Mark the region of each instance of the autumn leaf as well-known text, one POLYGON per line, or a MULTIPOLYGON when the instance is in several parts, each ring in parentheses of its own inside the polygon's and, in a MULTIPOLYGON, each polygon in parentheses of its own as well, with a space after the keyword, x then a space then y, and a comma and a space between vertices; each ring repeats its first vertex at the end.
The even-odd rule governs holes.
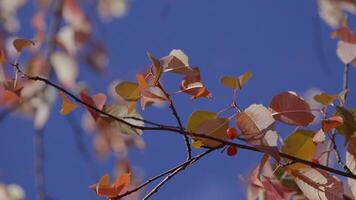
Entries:
POLYGON ((342 124, 343 126, 343 118, 339 116, 335 116, 325 119, 324 118, 321 122, 323 131, 326 132, 327 132, 333 129, 341 126, 342 124))
POLYGON ((275 120, 272 116, 272 114, 267 108, 262 105, 258 104, 252 104, 246 109, 242 112, 236 115, 236 123, 237 127, 241 130, 242 135, 246 138, 249 143, 253 145, 260 150, 271 155, 278 161, 280 159, 278 151, 277 144, 278 135, 274 128, 274 124, 275 120))
MULTIPOLYGON (((80 94, 81 100, 87 104, 93 107, 96 107, 94 100, 88 95, 87 95, 85 91, 81 91, 80 94)), ((97 111, 92 108, 88 106, 86 106, 87 109, 91 115, 94 119, 95 120, 99 117, 99 113, 97 111)))
MULTIPOLYGON (((142 116, 138 113, 134 111, 133 111, 129 113, 127 107, 123 105, 117 104, 112 104, 110 105, 104 105, 103 107, 103 111, 118 118, 122 119, 122 120, 134 125, 139 126, 144 126, 144 123, 140 120, 130 119, 130 117, 133 117, 138 119, 142 119, 142 116)), ((101 114, 100 119, 105 120, 109 125, 112 128, 118 133, 132 135, 140 135, 142 134, 142 130, 134 128, 135 127, 130 126, 111 118, 101 114)))
POLYGON ((160 63, 159 60, 158 60, 155 58, 153 56, 150 52, 147 52, 147 55, 148 57, 151 61, 153 65, 154 69, 154 78, 153 85, 157 85, 158 82, 162 74, 163 70, 163 68, 160 63))
POLYGON ((327 106, 333 103, 333 101, 338 97, 335 95, 333 95, 325 93, 321 93, 319 94, 314 96, 314 100, 319 103, 325 106, 327 106))
POLYGON ((15 39, 13 42, 13 45, 17 51, 18 52, 20 52, 25 48, 31 45, 35 45, 35 42, 31 40, 21 38, 17 38, 19 39, 15 39))
POLYGON ((110 184, 109 180, 110 178, 108 174, 104 175, 97 184, 96 184, 89 186, 89 187, 95 191, 98 196, 102 196, 107 198, 111 198, 117 196, 126 188, 131 184, 131 174, 129 173, 124 173, 120 175, 113 184, 110 184))
POLYGON ((186 75, 183 79, 181 83, 181 91, 188 94, 192 96, 192 99, 195 99, 200 97, 204 97, 211 98, 212 96, 211 94, 206 88, 201 81, 200 72, 199 68, 194 68, 194 69, 191 73, 186 75))
MULTIPOLYGON (((313 131, 298 129, 288 136, 285 140, 281 148, 281 151, 286 154, 305 160, 310 161, 312 160, 316 147, 316 146, 313 141, 314 133, 313 131)), ((288 168, 293 169, 299 169, 304 167, 305 165, 298 163, 294 163, 296 164, 289 165, 288 168)))
POLYGON ((210 119, 215 119, 217 116, 218 115, 214 112, 207 111, 203 110, 196 110, 191 113, 188 119, 186 127, 187 130, 192 132, 203 122, 210 119))
POLYGON ((126 100, 129 101, 137 101, 140 97, 140 92, 139 85, 136 83, 127 81, 123 81, 116 85, 115 89, 116 93, 126 100))
MULTIPOLYGON (((215 118, 213 119, 208 119, 199 124, 194 131, 195 133, 209 136, 223 140, 227 139, 226 133, 225 135, 227 128, 228 130, 228 120, 225 118, 215 118)), ((221 142, 215 141, 210 139, 198 137, 193 137, 194 139, 199 140, 204 144, 204 146, 210 147, 213 148, 218 146, 222 144, 221 142)))
POLYGON ((185 75, 190 74, 193 70, 189 65, 188 61, 188 57, 182 50, 178 49, 173 49, 170 53, 169 55, 164 57, 159 60, 164 70, 162 71, 166 72, 177 73, 175 74, 185 75))
POLYGON ((295 178, 295 180, 298 186, 302 191, 305 196, 309 199, 328 200, 332 199, 335 200, 343 200, 343 187, 341 182, 336 178, 330 175, 325 171, 309 167, 305 167, 298 170, 292 170, 291 173, 295 178))
POLYGON ((60 91, 59 94, 61 96, 62 100, 62 107, 60 113, 63 115, 67 115, 73 111, 77 106, 76 104, 72 103, 62 91, 60 91))
POLYGON ((313 114, 311 112, 310 108, 308 104, 303 98, 299 97, 296 93, 292 92, 283 92, 279 94, 275 96, 274 96, 270 104, 270 108, 274 111, 273 115, 275 119, 280 121, 286 124, 293 125, 302 126, 306 126, 313 122, 314 118, 315 118, 313 114))
POLYGON ((230 76, 223 76, 220 80, 221 83, 225 86, 234 90, 241 89, 244 84, 252 77, 252 72, 246 72, 238 77, 230 76))

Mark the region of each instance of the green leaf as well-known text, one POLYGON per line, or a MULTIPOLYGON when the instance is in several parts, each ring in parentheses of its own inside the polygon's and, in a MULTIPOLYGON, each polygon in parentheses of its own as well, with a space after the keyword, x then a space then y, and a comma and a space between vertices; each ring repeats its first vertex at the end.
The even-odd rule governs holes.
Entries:
POLYGON ((240 89, 241 89, 244 84, 252 77, 252 72, 247 72, 238 77, 232 76, 223 76, 220 80, 220 81, 223 85, 227 87, 235 90, 240 89))
POLYGON ((150 52, 147 52, 147 55, 148 57, 151 61, 154 67, 154 79, 153 84, 154 86, 157 85, 158 82, 162 74, 163 70, 163 68, 160 63, 159 60, 158 60, 155 58, 153 56, 150 52))
POLYGON ((321 93, 319 94, 314 96, 314 100, 319 103, 325 106, 327 106, 333 103, 333 101, 338 97, 335 95, 333 95, 325 93, 321 93))
MULTIPOLYGON (((309 161, 311 161, 313 157, 316 147, 316 146, 313 142, 313 138, 314 132, 309 130, 298 129, 287 137, 281 149, 282 152, 295 157, 309 161)), ((289 168, 295 169, 299 169, 305 167, 304 165, 299 163, 297 163, 290 165, 289 168)))
POLYGON ((116 85, 115 89, 116 93, 126 100, 129 101, 137 101, 140 97, 140 93, 139 95, 140 90, 138 84, 134 82, 124 81, 122 82, 121 82, 117 85, 116 85))
POLYGON ((337 128, 337 131, 345 137, 345 144, 347 144, 350 138, 354 135, 356 135, 356 110, 352 109, 348 109, 343 107, 336 106, 336 111, 337 111, 336 115, 341 116, 343 119, 343 125, 337 128))
POLYGON ((196 128, 203 122, 207 120, 216 118, 217 116, 218 115, 214 112, 207 111, 201 110, 197 110, 192 112, 188 120, 186 128, 189 131, 195 131, 196 128))

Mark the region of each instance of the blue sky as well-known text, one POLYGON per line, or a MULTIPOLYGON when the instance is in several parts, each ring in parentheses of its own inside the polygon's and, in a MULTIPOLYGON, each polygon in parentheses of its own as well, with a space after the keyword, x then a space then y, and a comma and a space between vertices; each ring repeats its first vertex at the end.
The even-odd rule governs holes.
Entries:
MULTIPOLYGON (((214 96, 213 100, 201 99, 193 101, 186 95, 177 95, 175 101, 179 112, 184 122, 193 110, 202 109, 217 111, 230 102, 231 92, 218 83, 221 75, 239 75, 249 70, 255 74, 243 90, 238 93, 238 101, 243 108, 253 103, 260 103, 268 105, 273 95, 283 91, 290 90, 302 93, 311 88, 318 88, 330 93, 336 93, 341 90, 343 65, 335 55, 336 42, 330 38, 331 29, 317 17, 316 1, 306 0, 293 1, 277 0, 260 1, 256 0, 226 0, 222 1, 204 0, 153 0, 149 1, 133 0, 128 15, 124 18, 99 27, 97 33, 108 49, 110 56, 109 71, 99 76, 83 67, 79 79, 86 82, 96 92, 107 91, 107 86, 112 80, 133 79, 136 73, 149 63, 145 51, 149 51, 158 57, 166 55, 173 49, 182 49, 189 57, 191 66, 200 66, 203 81, 214 96)), ((261 155, 239 149, 238 155, 232 158, 217 152, 203 159, 174 178, 151 199, 212 199, 241 199, 245 194, 245 187, 238 177, 249 172, 258 162, 261 155)), ((59 101, 53 107, 51 117, 45 129, 45 167, 46 187, 48 194, 56 200, 69 199, 98 199, 87 186, 97 181, 90 174, 76 147, 74 136, 64 117, 59 115, 59 101)), ((31 121, 10 115, 0 126, 0 180, 7 183, 17 183, 24 188, 29 199, 35 198, 33 166, 33 149, 32 145, 34 132, 31 121)), ((147 132, 143 135, 147 148, 142 151, 133 150, 129 152, 129 157, 136 170, 143 174, 144 179, 151 177, 183 161, 185 157, 185 148, 182 138, 173 134, 147 132)), ((175 123, 174 119, 167 108, 159 109, 152 107, 143 112, 144 117, 158 122, 175 123)), ((114 158, 107 161, 94 163, 100 175, 112 171, 114 158)), ((29 17, 33 8, 29 6, 20 11, 20 19, 23 24, 29 23, 29 17)), ((356 92, 351 91, 349 98, 349 107, 356 107, 356 92)), ((356 86, 356 70, 352 69, 350 73, 350 86, 356 86)), ((172 77, 168 76, 163 80, 170 88, 174 88, 172 77)), ((29 36, 33 34, 25 29, 20 32, 19 36, 29 36)), ((82 111, 76 111, 73 116, 80 122, 82 111)), ((91 139, 87 136, 85 140, 87 148, 91 148, 91 139)), ((289 131, 291 127, 280 130, 289 131)))

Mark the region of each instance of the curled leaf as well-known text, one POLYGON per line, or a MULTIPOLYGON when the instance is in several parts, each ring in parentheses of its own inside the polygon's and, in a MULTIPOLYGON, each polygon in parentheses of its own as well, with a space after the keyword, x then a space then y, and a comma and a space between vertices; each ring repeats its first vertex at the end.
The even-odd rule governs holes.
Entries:
POLYGON ((17 51, 18 52, 20 52, 25 48, 31 45, 35 45, 35 42, 31 40, 21 38, 17 38, 19 39, 15 39, 13 42, 13 45, 17 51))

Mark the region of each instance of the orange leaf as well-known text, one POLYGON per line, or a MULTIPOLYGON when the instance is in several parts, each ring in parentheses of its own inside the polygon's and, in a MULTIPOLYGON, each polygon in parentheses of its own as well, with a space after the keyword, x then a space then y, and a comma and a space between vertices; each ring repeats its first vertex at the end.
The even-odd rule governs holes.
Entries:
POLYGON ((97 195, 102 196, 107 198, 111 198, 119 195, 122 190, 126 187, 130 185, 131 181, 131 174, 129 173, 122 173, 113 184, 110 184, 109 181, 110 178, 108 174, 106 174, 102 177, 98 183, 90 186, 89 187, 95 191, 97 195))
POLYGON ((17 52, 21 52, 23 48, 25 48, 31 45, 35 45, 35 42, 27 39, 18 38, 20 39, 16 39, 13 41, 13 45, 17 51, 17 52))
POLYGON ((120 186, 126 187, 130 185, 131 183, 131 173, 124 173, 120 175, 114 183, 113 185, 116 187, 122 187, 120 186))
POLYGON ((343 118, 340 116, 334 116, 332 117, 331 117, 327 119, 322 120, 322 130, 325 132, 327 132, 334 128, 336 128, 342 125, 343 125, 343 118))
POLYGON ((76 104, 72 103, 62 91, 60 91, 59 94, 61 96, 62 100, 62 107, 60 113, 60 114, 65 115, 66 115, 72 112, 77 106, 76 104))

